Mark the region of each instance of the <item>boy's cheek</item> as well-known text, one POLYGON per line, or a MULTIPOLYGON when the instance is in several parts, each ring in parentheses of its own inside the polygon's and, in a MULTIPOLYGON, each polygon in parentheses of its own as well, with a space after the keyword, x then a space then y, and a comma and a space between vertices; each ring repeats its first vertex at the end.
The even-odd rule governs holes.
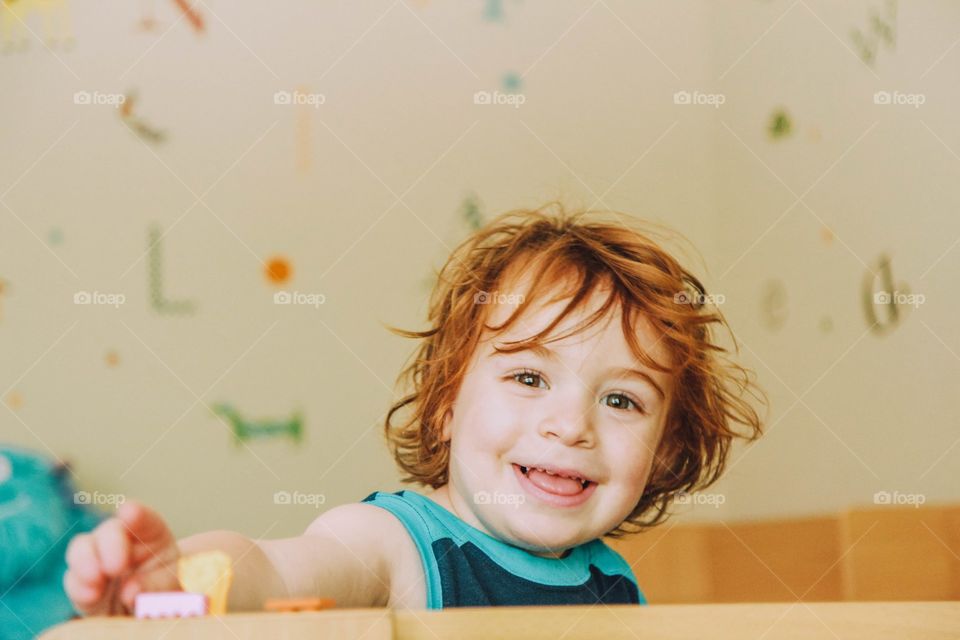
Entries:
POLYGON ((606 449, 610 454, 607 460, 607 468, 617 477, 617 484, 636 492, 639 497, 645 487, 652 465, 653 452, 655 449, 652 445, 648 447, 633 439, 633 442, 619 442, 606 449))

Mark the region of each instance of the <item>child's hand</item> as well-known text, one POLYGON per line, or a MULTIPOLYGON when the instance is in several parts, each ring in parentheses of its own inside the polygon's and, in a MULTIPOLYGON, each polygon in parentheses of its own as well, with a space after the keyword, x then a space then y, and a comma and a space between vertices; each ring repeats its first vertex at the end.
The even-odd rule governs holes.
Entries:
POLYGON ((171 591, 180 589, 177 574, 177 562, 180 552, 173 534, 160 516, 145 506, 135 502, 126 502, 119 507, 116 516, 103 522, 92 532, 74 537, 69 544, 66 554, 68 569, 64 577, 65 590, 75 608, 84 615, 119 615, 132 613, 136 593, 151 591, 171 591))

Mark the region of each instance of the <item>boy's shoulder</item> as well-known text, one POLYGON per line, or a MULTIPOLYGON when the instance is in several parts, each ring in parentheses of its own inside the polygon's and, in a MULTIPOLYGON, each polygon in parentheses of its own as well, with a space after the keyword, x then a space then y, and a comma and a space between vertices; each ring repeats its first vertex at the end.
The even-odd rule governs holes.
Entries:
POLYGON ((368 569, 380 575, 390 588, 389 607, 422 609, 426 607, 425 580, 419 553, 408 531, 400 519, 391 512, 366 500, 360 502, 343 504, 326 511, 315 519, 306 529, 305 535, 333 536, 346 544, 362 558, 367 559, 368 569))
POLYGON ((382 548, 392 534, 407 536, 406 530, 400 520, 388 511, 366 500, 359 502, 342 504, 328 510, 313 520, 304 533, 310 535, 331 536, 352 542, 351 546, 358 544, 367 544, 378 549, 382 548))
POLYGON ((328 510, 316 517, 306 529, 305 534, 314 535, 331 535, 346 534, 363 536, 372 531, 377 531, 369 525, 384 524, 390 525, 389 513, 366 502, 356 502, 339 505, 328 510))

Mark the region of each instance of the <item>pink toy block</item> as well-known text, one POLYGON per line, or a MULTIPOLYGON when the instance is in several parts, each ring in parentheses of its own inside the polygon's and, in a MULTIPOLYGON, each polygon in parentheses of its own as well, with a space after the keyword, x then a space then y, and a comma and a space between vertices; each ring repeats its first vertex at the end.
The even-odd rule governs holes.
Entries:
POLYGON ((207 615, 208 610, 208 603, 207 596, 199 593, 185 592, 145 592, 137 595, 135 599, 135 618, 175 618, 207 615))

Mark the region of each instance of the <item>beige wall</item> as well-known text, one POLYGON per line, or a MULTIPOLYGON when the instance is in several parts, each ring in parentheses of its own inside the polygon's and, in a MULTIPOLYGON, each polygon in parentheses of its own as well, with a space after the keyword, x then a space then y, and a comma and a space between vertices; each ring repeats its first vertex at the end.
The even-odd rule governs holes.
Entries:
MULTIPOLYGON (((712 37, 715 68, 727 100, 715 132, 718 154, 718 253, 710 260, 716 289, 728 295, 727 313, 745 346, 745 361, 757 370, 771 395, 773 411, 768 435, 734 463, 719 490, 727 494, 731 516, 827 514, 852 505, 872 505, 876 491, 918 494, 930 504, 957 501, 960 429, 952 404, 960 382, 960 335, 954 318, 960 309, 952 290, 960 272, 960 220, 957 216, 960 134, 955 115, 960 93, 956 80, 960 57, 956 42, 960 8, 948 2, 898 3, 896 51, 880 46, 873 68, 862 63, 847 32, 866 28, 871 10, 887 21, 889 3, 769 3, 733 13, 729 4, 716 14, 723 25, 712 37), (889 255, 895 288, 926 296, 919 308, 900 308, 900 325, 881 337, 869 331, 862 301, 864 280, 870 269, 881 275, 877 262, 882 253, 889 255), (761 291, 771 277, 783 281, 787 291, 787 316, 782 328, 774 332, 764 327, 761 291), (794 116, 794 136, 771 142, 758 125, 781 104, 794 116), (877 91, 923 95, 920 107, 874 104, 877 91), (829 244, 820 234, 825 226, 835 237, 829 244), (737 65, 736 58, 753 41, 755 45, 737 65), (823 318, 829 318, 833 329, 821 329, 823 318)), ((877 305, 878 318, 886 322, 889 311, 877 305)))
MULTIPOLYGON (((948 288, 960 256, 953 251, 925 272, 960 234, 955 208, 960 136, 954 114, 959 47, 919 78, 955 40, 958 12, 948 2, 900 6, 897 52, 880 51, 873 75, 848 49, 847 31, 866 22, 870 4, 764 3, 504 2, 503 22, 485 21, 478 3, 286 3, 282 12, 272 5, 207 2, 205 35, 197 37, 169 3, 156 3, 157 32, 137 31, 137 7, 93 1, 69 4, 76 46, 47 50, 38 42, 0 58, 4 88, 0 134, 0 279, 0 391, 6 391, 0 418, 1 439, 56 452, 73 463, 82 488, 143 499, 168 515, 178 534, 223 527, 271 537, 299 533, 318 509, 273 504, 276 490, 324 495, 324 508, 400 486, 380 432, 393 381, 413 345, 384 331, 382 323, 420 329, 425 309, 424 280, 468 230, 457 211, 467 194, 478 193, 485 215, 562 196, 571 204, 614 208, 670 224, 692 240, 704 257, 688 261, 726 301, 723 308, 773 401, 771 431, 717 487, 726 502, 693 510, 688 520, 818 512, 870 501, 875 490, 922 492, 931 500, 957 499, 957 424, 947 406, 960 378, 959 345, 948 288), (894 275, 928 300, 885 338, 866 335, 859 291, 865 265, 882 252, 892 253, 894 275), (225 400, 249 417, 286 417, 299 408, 305 417, 306 442, 264 441, 237 448, 207 407, 225 400), (195 300, 195 315, 162 317, 150 309, 145 254, 151 224, 163 227, 167 295, 195 300), (138 92, 137 114, 169 135, 153 148, 130 133, 110 106, 73 104, 76 91, 138 92), (289 289, 326 295, 320 309, 274 305, 261 262, 280 253, 295 266, 289 289), (773 276, 786 282, 790 312, 784 327, 772 333, 761 324, 760 286, 773 276), (764 235, 793 198, 772 171, 800 196, 876 120, 877 124, 803 199, 838 236, 826 247, 813 214, 800 204, 764 235), (523 74, 523 107, 474 105, 475 91, 498 89, 506 72, 523 74), (786 104, 798 124, 795 136, 774 143, 763 136, 766 119, 777 104, 786 104), (273 93, 304 85, 326 97, 316 111, 274 104, 273 93), (921 109, 874 106, 871 95, 880 88, 927 94, 921 109), (73 305, 77 290, 124 294, 121 308, 73 305), (674 104, 675 91, 723 92, 721 108, 674 104), (308 127, 311 166, 297 169, 298 130, 308 127), (830 368, 801 404, 786 412, 792 401, 830 368), (830 334, 817 329, 822 315, 833 318, 830 334), (118 366, 104 363, 111 349, 119 355, 118 366)), ((38 14, 24 20, 39 37, 45 35, 38 14)))

